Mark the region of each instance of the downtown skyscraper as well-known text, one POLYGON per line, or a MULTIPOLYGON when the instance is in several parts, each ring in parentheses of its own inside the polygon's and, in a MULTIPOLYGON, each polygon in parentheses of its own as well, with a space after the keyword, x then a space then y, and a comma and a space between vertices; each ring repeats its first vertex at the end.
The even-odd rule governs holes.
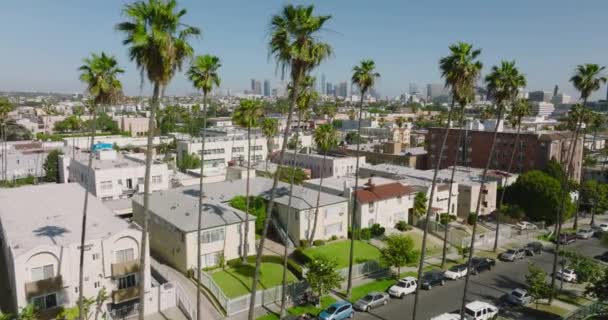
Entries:
POLYGON ((265 97, 269 97, 271 95, 271 91, 270 82, 269 80, 264 80, 263 90, 263 94, 265 97))

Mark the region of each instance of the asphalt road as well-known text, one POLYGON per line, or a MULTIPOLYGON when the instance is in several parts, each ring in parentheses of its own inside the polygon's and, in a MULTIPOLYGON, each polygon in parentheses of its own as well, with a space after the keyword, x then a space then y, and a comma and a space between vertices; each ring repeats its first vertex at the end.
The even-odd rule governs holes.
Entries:
MULTIPOLYGON (((484 272, 476 276, 472 275, 467 296, 467 301, 482 300, 498 305, 501 309, 501 315, 514 319, 553 319, 550 315, 539 313, 529 308, 516 308, 504 305, 501 298, 513 289, 520 287, 525 287, 525 279, 528 269, 528 261, 533 262, 544 268, 549 275, 552 271, 553 255, 551 249, 538 255, 514 262, 502 262, 498 261, 493 270, 484 272)), ((464 280, 447 281, 444 287, 433 287, 431 291, 421 290, 417 320, 427 320, 434 316, 447 312, 452 312, 459 310, 464 288, 464 280)), ((409 295, 402 300, 394 299, 387 305, 373 310, 369 313, 356 313, 354 319, 399 320, 412 320, 412 311, 414 299, 414 295, 409 295)), ((590 257, 603 253, 608 249, 601 246, 599 240, 595 239, 580 240, 573 244, 565 246, 565 249, 576 251, 590 257)))

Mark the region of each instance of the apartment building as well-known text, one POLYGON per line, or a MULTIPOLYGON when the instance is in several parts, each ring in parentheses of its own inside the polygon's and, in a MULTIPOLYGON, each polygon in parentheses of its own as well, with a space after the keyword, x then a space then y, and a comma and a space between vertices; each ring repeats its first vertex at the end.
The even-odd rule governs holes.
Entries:
POLYGON ((49 153, 54 150, 67 151, 62 142, 49 142, 27 141, 16 141, 12 142, 7 142, 7 146, 6 153, 0 153, 0 161, 6 160, 6 168, 7 180, 12 180, 25 178, 31 176, 38 178, 42 177, 46 174, 43 165, 49 153))
MULTIPOLYGON (((284 161, 285 165, 295 165, 297 167, 311 170, 311 178, 330 177, 337 177, 355 174, 356 162, 357 158, 352 156, 347 156, 334 153, 327 155, 325 159, 324 171, 321 171, 323 166, 323 155, 314 153, 295 153, 295 163, 294 160, 294 150, 289 150, 285 152, 284 161)), ((360 155, 359 159, 360 165, 366 164, 365 157, 360 155)), ((279 155, 277 154, 272 159, 273 162, 278 163, 279 155)))
POLYGON ((121 131, 130 133, 131 137, 141 137, 146 135, 149 129, 149 118, 145 117, 123 116, 117 116, 113 118, 117 123, 121 131))
MULTIPOLYGON (((519 138, 515 160, 511 172, 521 173, 531 170, 541 170, 545 169, 550 160, 554 159, 561 163, 567 163, 570 147, 574 141, 572 134, 568 132, 554 131, 539 131, 535 132, 522 132, 519 138)), ((459 129, 450 129, 444 151, 440 169, 446 168, 455 164, 461 166, 477 168, 484 168, 489 155, 493 137, 493 132, 472 130, 462 134, 462 140, 458 141, 459 129), (461 150, 459 158, 455 160, 456 148, 461 150)), ((508 168, 516 137, 516 132, 511 131, 498 132, 494 156, 491 165, 491 169, 504 170, 508 168)), ((427 159, 427 168, 433 168, 437 160, 444 132, 444 128, 430 128, 427 137, 427 150, 429 155, 427 159)), ((572 165, 573 179, 580 181, 583 156, 583 137, 579 137, 572 165)))
MULTIPOLYGON (((76 182, 83 186, 89 185, 89 191, 95 196, 103 200, 112 200, 128 198, 135 194, 144 192, 145 162, 145 154, 136 154, 122 153, 111 149, 101 148, 95 151, 93 162, 90 171, 88 165, 89 153, 78 152, 73 159, 70 154, 60 156, 60 164, 59 173, 61 182, 76 182)), ((150 191, 168 190, 170 182, 168 164, 155 160, 151 165, 151 176, 150 191)))
MULTIPOLYGON (((95 142, 104 144, 115 145, 121 148, 132 147, 136 147, 143 148, 147 147, 147 137, 143 136, 137 137, 129 137, 117 135, 110 135, 108 136, 96 136, 95 142)), ((90 146, 90 136, 84 136, 82 137, 67 137, 63 139, 65 145, 71 148, 74 147, 79 150, 89 150, 90 146)), ((155 136, 152 142, 154 146, 164 143, 170 143, 174 139, 166 136, 155 136)))
POLYGON ((396 223, 403 221, 407 222, 412 220, 415 194, 420 189, 410 186, 406 186, 398 182, 379 185, 374 184, 373 178, 369 178, 367 182, 359 189, 354 192, 356 200, 356 205, 355 224, 362 228, 369 228, 375 224, 379 224, 383 227, 388 228, 394 228, 396 223))
MULTIPOLYGON (((197 254, 198 206, 198 191, 189 187, 182 187, 174 189, 151 194, 149 200, 149 223, 150 245, 152 252, 177 269, 185 273, 191 269, 197 270, 197 254)), ((217 266, 223 258, 225 261, 241 257, 245 235, 245 226, 246 214, 225 204, 215 201, 204 200, 202 220, 201 235, 202 268, 217 266)), ((255 216, 249 214, 248 252, 249 256, 255 254, 255 216)), ((143 196, 135 196, 133 200, 133 220, 140 224, 143 222, 143 196)))
MULTIPOLYGON (((10 310, 2 310, 14 314, 28 304, 33 304, 37 311, 39 319, 53 319, 63 308, 75 306, 78 300, 81 223, 84 189, 77 184, 49 184, 0 190, 0 244, 2 255, 4 276, 0 277, 1 287, 10 293, 10 310)), ((95 298, 100 290, 105 289, 110 298, 101 304, 102 312, 129 309, 135 310, 139 299, 139 281, 141 228, 115 217, 97 198, 89 197, 84 262, 84 297, 95 298)), ((145 310, 146 314, 156 312, 156 305, 149 303, 145 310)), ((150 266, 145 264, 146 279, 150 280, 150 266)), ((146 294, 151 288, 151 283, 146 283, 146 294)), ((149 299, 156 301, 151 293, 149 299)))

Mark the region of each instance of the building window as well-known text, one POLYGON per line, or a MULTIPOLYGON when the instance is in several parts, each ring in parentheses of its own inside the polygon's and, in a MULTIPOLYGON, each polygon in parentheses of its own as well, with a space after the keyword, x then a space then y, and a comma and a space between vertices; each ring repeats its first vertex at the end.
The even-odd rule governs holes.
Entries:
POLYGON ((100 286, 100 282, 96 281, 98 282, 94 282, 94 288, 99 288, 100 286))
POLYGON ((35 308, 36 309, 41 310, 53 308, 58 306, 58 304, 57 293, 53 293, 46 295, 32 298, 31 302, 35 308))
POLYGON ((54 277, 54 267, 51 263, 51 265, 47 265, 39 267, 33 268, 31 270, 32 277, 32 281, 37 281, 52 278, 54 277))
POLYGON ((370 202, 368 205, 368 208, 370 213, 373 212, 374 212, 374 202, 370 202))
POLYGON ((115 254, 116 262, 117 263, 122 263, 134 260, 135 258, 134 253, 134 249, 132 248, 128 248, 130 249, 117 250, 115 254))
POLYGON ((233 147, 232 150, 232 152, 244 152, 244 147, 233 147))
POLYGON ((125 276, 118 279, 118 288, 120 289, 124 289, 134 287, 136 284, 136 278, 135 274, 132 274, 125 276))
POLYGON ((201 255, 201 263, 203 267, 204 268, 213 267, 218 265, 219 264, 222 253, 221 251, 217 251, 219 252, 215 252, 207 254, 201 255))
POLYGON ((221 241, 225 240, 224 239, 224 229, 216 229, 214 230, 206 231, 201 234, 201 243, 211 243, 221 241))
POLYGON ((340 222, 338 223, 330 224, 325 227, 325 236, 332 235, 342 232, 342 222, 340 222))
POLYGON ((400 204, 402 203, 402 198, 403 197, 399 196, 397 198, 397 203, 400 204))
POLYGON ((262 146, 260 145, 258 146, 252 146, 251 145, 250 150, 256 151, 260 151, 262 150, 262 146))
POLYGON ((99 259, 99 255, 98 253, 94 253, 93 255, 92 253, 92 260, 97 260, 99 259))
POLYGON ((204 167, 218 167, 223 164, 224 164, 224 160, 223 158, 221 159, 216 159, 204 160, 204 167))
POLYGON ((158 184, 162 183, 162 176, 160 175, 156 175, 158 176, 152 176, 152 183, 154 184, 158 184))
POLYGON ((100 183, 100 189, 103 190, 111 190, 112 188, 112 181, 103 181, 101 182, 100 183))

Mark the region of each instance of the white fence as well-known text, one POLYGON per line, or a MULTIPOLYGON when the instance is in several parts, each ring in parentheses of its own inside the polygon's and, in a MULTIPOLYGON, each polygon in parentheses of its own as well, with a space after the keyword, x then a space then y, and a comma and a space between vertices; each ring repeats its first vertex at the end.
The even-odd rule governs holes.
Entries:
MULTIPOLYGON (((353 278, 361 277, 369 274, 388 270, 387 266, 383 266, 377 261, 368 261, 361 263, 353 265, 353 278)), ((346 279, 348 276, 349 270, 348 267, 341 269, 337 271, 346 279)))
MULTIPOLYGON (((201 283, 216 299, 229 317, 249 309, 251 295, 247 294, 239 297, 231 298, 227 297, 225 294, 213 279, 205 272, 201 271, 201 283)), ((281 300, 282 296, 282 286, 278 286, 271 288, 257 291, 256 294, 255 307, 269 304, 281 300)), ((309 287, 305 281, 299 281, 287 285, 287 294, 289 300, 304 293, 309 287)))

